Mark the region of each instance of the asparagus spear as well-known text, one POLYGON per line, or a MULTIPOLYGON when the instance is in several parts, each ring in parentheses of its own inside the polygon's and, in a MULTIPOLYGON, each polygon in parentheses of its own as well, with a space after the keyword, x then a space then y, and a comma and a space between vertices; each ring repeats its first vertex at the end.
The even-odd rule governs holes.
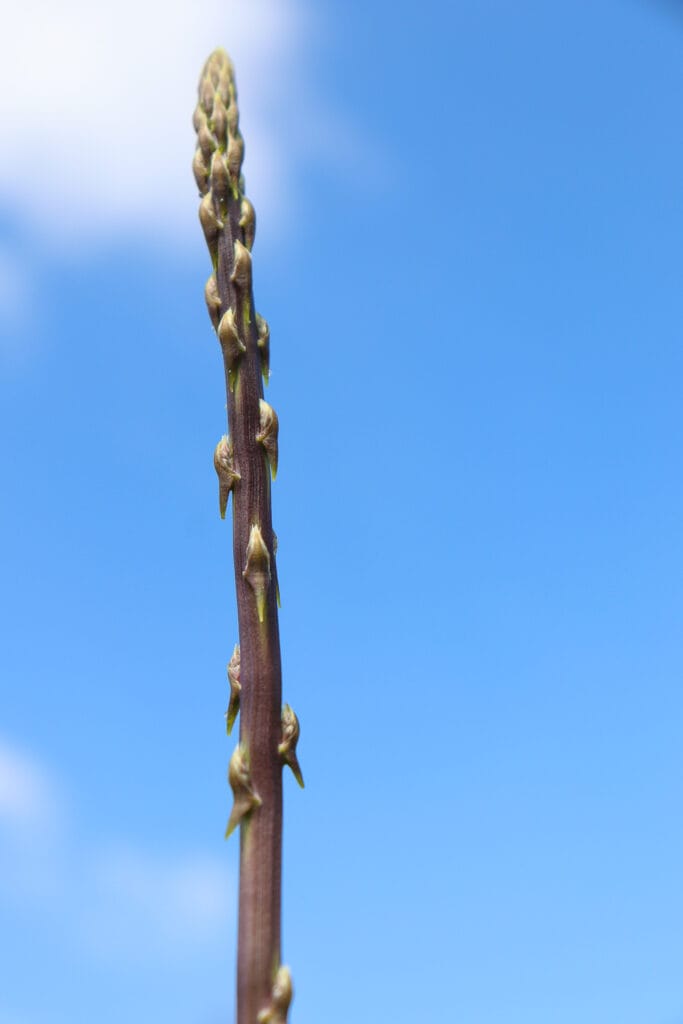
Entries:
POLYGON ((229 56, 220 48, 209 57, 202 71, 193 121, 198 140, 192 168, 201 195, 199 217, 214 268, 204 290, 207 308, 222 350, 227 394, 228 432, 218 443, 213 457, 219 481, 219 509, 223 519, 232 493, 234 566, 240 640, 229 663, 230 703, 226 715, 227 731, 231 730, 239 712, 239 742, 231 758, 228 775, 235 799, 225 835, 240 827, 240 870, 237 982, 237 1024, 285 1024, 293 990, 289 970, 281 964, 282 767, 288 763, 300 785, 304 785, 296 753, 300 725, 289 705, 281 706, 281 668, 278 617, 279 596, 276 566, 276 539, 272 529, 271 480, 276 476, 278 460, 278 417, 264 398, 263 381, 268 382, 270 361, 268 324, 255 310, 252 283, 252 249, 255 233, 255 211, 245 195, 241 168, 245 146, 240 132, 234 72, 229 56))

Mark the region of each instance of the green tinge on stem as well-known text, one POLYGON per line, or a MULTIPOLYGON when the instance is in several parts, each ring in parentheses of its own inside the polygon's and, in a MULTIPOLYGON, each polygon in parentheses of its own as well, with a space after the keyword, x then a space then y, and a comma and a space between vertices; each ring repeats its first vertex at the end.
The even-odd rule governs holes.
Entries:
POLYGON ((214 465, 219 479, 219 508, 221 519, 225 518, 229 494, 240 479, 240 475, 235 468, 233 446, 228 436, 224 435, 219 442, 214 452, 214 465))
POLYGON ((304 789, 304 782, 296 751, 296 747, 299 739, 300 731, 299 722, 294 710, 286 703, 282 710, 281 720, 282 724, 282 740, 278 747, 278 752, 284 764, 290 767, 299 786, 304 789))
POLYGON ((228 707, 226 714, 226 731, 229 736, 239 711, 240 695, 241 691, 240 674, 240 648, 238 643, 234 648, 233 653, 227 667, 227 673, 230 689, 230 695, 228 707))
POLYGON ((283 965, 278 969, 273 986, 270 1004, 258 1014, 258 1024, 287 1024, 287 1016, 289 1007, 293 997, 293 988, 290 970, 287 966, 283 965))
POLYGON ((259 431, 256 436, 256 440, 263 445, 271 471, 272 479, 275 480, 277 474, 278 460, 278 445, 279 423, 277 415, 272 407, 264 400, 259 401, 259 431))
POLYGON ((230 836, 237 826, 243 822, 262 801, 253 788, 248 753, 245 745, 240 743, 235 749, 229 763, 228 780, 233 791, 234 803, 225 833, 226 839, 230 836))
POLYGON ((254 593, 259 623, 263 623, 265 615, 267 594, 271 583, 270 556, 259 525, 252 525, 246 552, 246 564, 242 574, 254 593))

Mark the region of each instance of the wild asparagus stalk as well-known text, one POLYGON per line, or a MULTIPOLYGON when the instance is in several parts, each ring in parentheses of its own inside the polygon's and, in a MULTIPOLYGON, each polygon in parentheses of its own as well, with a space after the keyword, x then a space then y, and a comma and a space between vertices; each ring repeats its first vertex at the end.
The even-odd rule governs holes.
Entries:
POLYGON ((224 519, 230 493, 233 497, 233 548, 240 638, 228 666, 230 701, 226 717, 228 734, 240 712, 239 742, 231 758, 228 776, 235 800, 225 836, 240 827, 240 874, 237 987, 237 1024, 285 1024, 293 990, 289 970, 280 964, 282 811, 282 766, 289 763, 299 784, 304 785, 296 755, 299 722, 288 704, 281 711, 281 673, 278 618, 279 597, 275 559, 276 544, 271 515, 271 478, 275 478, 278 460, 278 418, 264 398, 262 380, 269 381, 269 327, 254 310, 251 251, 255 232, 254 209, 245 195, 241 167, 245 147, 240 133, 234 72, 227 54, 219 49, 209 57, 199 81, 199 100, 193 118, 198 144, 192 167, 201 197, 199 216, 214 267, 205 289, 207 307, 222 350, 225 373, 229 432, 218 444, 213 457, 219 480, 219 509, 224 519))

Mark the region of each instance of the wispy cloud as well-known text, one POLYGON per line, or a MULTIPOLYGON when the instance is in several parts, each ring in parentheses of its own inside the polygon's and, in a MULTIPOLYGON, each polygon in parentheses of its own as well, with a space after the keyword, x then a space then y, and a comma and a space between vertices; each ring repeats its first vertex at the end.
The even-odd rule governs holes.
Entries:
POLYGON ((120 0, 116 4, 94 5, 84 0, 68 0, 56 5, 29 0, 8 9, 0 44, 0 205, 64 248, 89 236, 106 237, 119 232, 166 236, 197 229, 190 164, 193 148, 191 117, 199 69, 211 50, 222 43, 231 51, 237 67, 243 130, 247 141, 245 168, 249 192, 265 224, 272 225, 298 165, 312 158, 311 125, 326 126, 321 151, 328 151, 332 116, 309 98, 317 94, 306 74, 317 32, 312 16, 295 0, 206 0, 199 9, 193 0, 120 0))
POLYGON ((38 758, 0 739, 0 900, 29 922, 38 914, 43 931, 51 927, 80 946, 83 956, 111 963, 146 962, 182 958, 207 947, 221 934, 226 942, 234 911, 234 887, 231 872, 222 859, 202 851, 152 851, 137 843, 108 838, 84 839, 52 779, 52 774, 38 758))
POLYGON ((39 760, 0 737, 0 824, 12 830, 38 829, 43 830, 55 823, 63 808, 62 800, 57 787, 39 760))
POLYGON ((234 904, 232 880, 224 864, 214 858, 203 855, 153 854, 128 845, 99 849, 90 867, 86 901, 79 916, 79 930, 90 953, 105 959, 139 959, 139 948, 144 947, 147 956, 183 955, 190 947, 199 947, 211 941, 230 926, 234 904))
POLYGON ((4 359, 17 357, 22 350, 22 329, 26 330, 32 319, 32 283, 30 273, 20 251, 0 241, 0 357, 4 359))

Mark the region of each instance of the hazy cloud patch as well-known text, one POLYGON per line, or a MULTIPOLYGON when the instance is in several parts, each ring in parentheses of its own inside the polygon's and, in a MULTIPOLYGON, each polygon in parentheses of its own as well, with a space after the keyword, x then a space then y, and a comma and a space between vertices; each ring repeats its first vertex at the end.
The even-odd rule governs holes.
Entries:
POLYGON ((4 739, 0 741, 0 907, 4 902, 29 923, 38 920, 44 933, 53 930, 81 947, 83 955, 110 963, 146 962, 190 956, 219 939, 227 944, 235 905, 234 880, 229 866, 222 858, 196 850, 152 851, 131 839, 84 838, 76 826, 74 816, 65 814, 65 803, 48 767, 33 755, 4 739))
POLYGON ((0 738, 0 824, 15 830, 38 829, 42 832, 56 823, 61 811, 62 802, 55 784, 40 761, 27 752, 11 744, 6 739, 0 738))
POLYGON ((0 355, 6 356, 15 355, 20 347, 20 337, 31 318, 30 311, 30 303, 31 283, 25 260, 19 252, 0 240, 0 355))
MULTIPOLYGON (((78 0, 48 6, 40 0, 26 0, 8 11, 0 44, 0 116, 4 126, 0 142, 0 202, 22 223, 31 223, 34 232, 64 250, 92 239, 133 233, 165 238, 196 230, 196 211, 190 167, 194 144, 191 120, 199 69, 211 50, 221 43, 229 49, 237 68, 242 125, 246 141, 245 173, 249 193, 268 232, 275 229, 288 204, 283 200, 302 161, 315 158, 311 146, 296 143, 317 123, 327 136, 334 133, 332 113, 321 109, 307 71, 317 32, 313 14, 298 0, 208 0, 199 9, 189 0, 120 0, 116 5, 96 5, 78 0)), ((319 153, 323 160, 330 144, 326 138, 319 153)))
POLYGON ((139 959, 139 946, 144 946, 147 955, 183 955, 189 947, 197 947, 212 941, 229 927, 234 906, 232 880, 226 866, 217 859, 205 855, 151 854, 127 844, 99 850, 91 865, 87 899, 80 912, 80 929, 90 952, 102 958, 139 959))

